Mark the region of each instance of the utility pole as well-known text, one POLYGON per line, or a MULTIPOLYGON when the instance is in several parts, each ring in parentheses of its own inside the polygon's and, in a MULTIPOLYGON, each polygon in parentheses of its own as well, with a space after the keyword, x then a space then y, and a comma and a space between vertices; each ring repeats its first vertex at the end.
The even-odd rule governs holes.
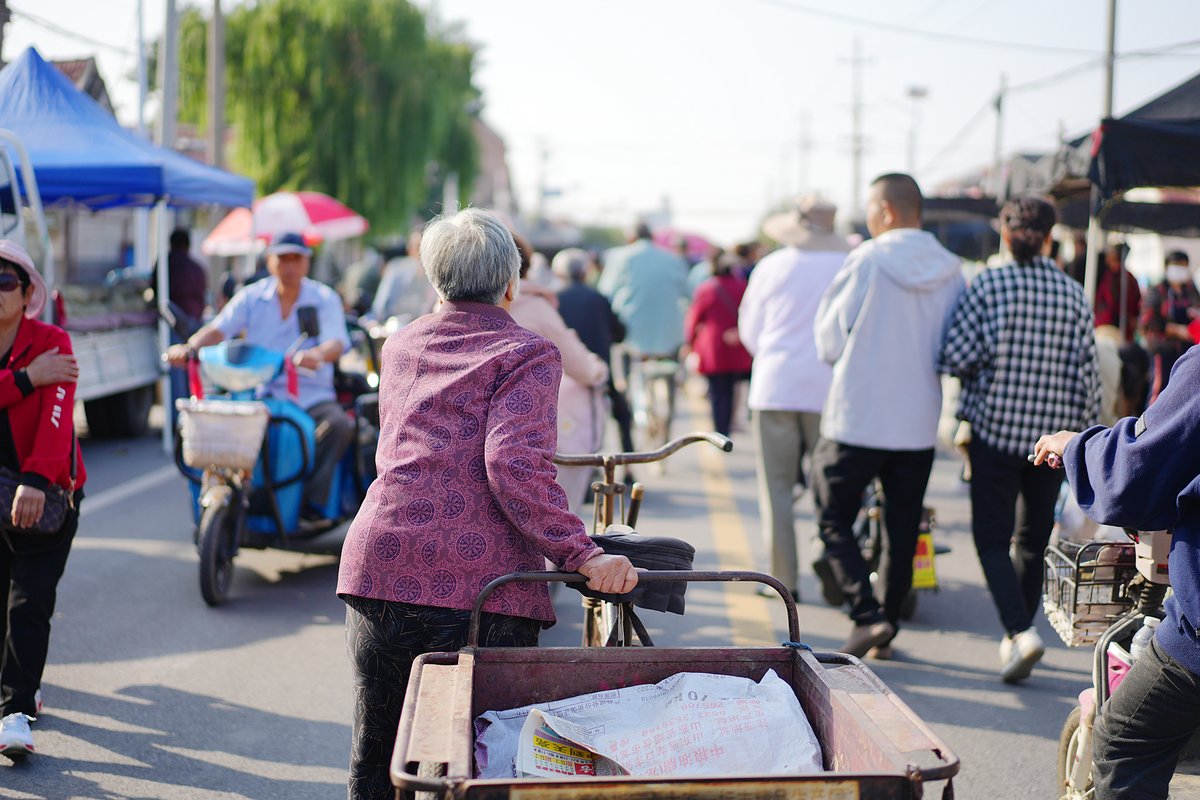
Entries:
POLYGON ((158 55, 158 80, 161 99, 161 105, 157 142, 160 146, 173 149, 176 137, 176 125, 178 94, 178 19, 176 0, 165 0, 166 11, 164 32, 160 44, 160 51, 158 55))
POLYGON ((0 0, 0 57, 2 57, 4 35, 5 29, 11 18, 11 10, 9 9, 7 0, 0 0))
POLYGON ((1104 110, 1103 117, 1107 119, 1112 117, 1113 110, 1115 61, 1116 51, 1116 30, 1117 0, 1109 0, 1107 19, 1107 37, 1105 61, 1105 77, 1104 110))
MULTIPOLYGON (((137 0, 137 72, 138 92, 137 115, 137 135, 143 139, 149 139, 145 117, 145 109, 148 90, 147 58, 145 42, 144 17, 144 0, 137 0)), ((134 266, 139 275, 148 274, 151 268, 149 226, 149 210, 145 208, 137 208, 134 212, 135 231, 134 240, 134 266)))
POLYGON ((911 101, 911 115, 907 153, 907 171, 915 180, 917 169, 917 144, 920 115, 919 102, 928 96, 928 89, 923 86, 909 86, 906 93, 911 101))
POLYGON ((545 221, 545 202, 547 194, 547 174, 549 157, 550 155, 549 148, 545 140, 541 140, 539 144, 539 160, 540 164, 538 188, 537 209, 537 218, 539 225, 544 225, 545 221))
MULTIPOLYGON (((1094 185, 1091 191, 1091 210, 1087 234, 1087 255, 1085 269, 1084 293, 1090 303, 1094 302, 1103 235, 1098 217, 1099 191, 1094 185)), ((1107 17, 1104 89, 1102 121, 1112 117, 1114 104, 1114 88, 1116 44, 1117 0, 1109 0, 1107 17)), ((1123 335, 1125 319, 1122 312, 1121 325, 1123 335)), ((1122 301, 1125 299, 1124 282, 1121 293, 1122 301)), ((1122 271, 1122 282, 1126 275, 1122 271)))
POLYGON ((209 103, 207 147, 207 154, 210 164, 219 168, 224 168, 225 96, 225 64, 224 23, 221 0, 213 0, 212 18, 209 27, 207 60, 208 64, 208 91, 209 103))
POLYGON ((992 192, 994 197, 1000 199, 1003 189, 1003 148, 1004 110, 1007 88, 1007 81, 1006 74, 1002 73, 1000 77, 1000 85, 995 99, 996 121, 994 144, 992 175, 992 192))
POLYGON ((856 37, 853 43, 853 53, 849 61, 852 71, 852 126, 851 143, 852 165, 852 206, 851 215, 856 214, 862 209, 862 159, 865 149, 862 127, 862 68, 868 62, 861 54, 861 40, 856 37))
MULTIPOLYGON (((158 145, 173 150, 176 136, 178 77, 178 18, 176 0, 165 0, 166 10, 164 31, 159 51, 159 83, 161 102, 158 145)), ((160 197, 156 207, 157 225, 157 248, 159 268, 157 272, 156 299, 159 312, 159 352, 165 352, 170 343, 170 330, 165 320, 169 316, 168 303, 169 295, 168 242, 171 224, 166 197, 160 197)), ((173 445, 171 424, 163 424, 162 445, 164 453, 171 453, 173 445)), ((159 388, 165 404, 169 405, 171 396, 170 375, 164 375, 159 388)), ((170 421, 170 410, 166 411, 166 419, 170 421)))
POLYGON ((800 135, 798 147, 798 162, 797 167, 799 187, 797 193, 802 194, 808 191, 810 178, 809 173, 809 162, 810 154, 813 148, 813 143, 811 138, 810 127, 811 118, 809 113, 806 111, 801 113, 800 130, 800 135))

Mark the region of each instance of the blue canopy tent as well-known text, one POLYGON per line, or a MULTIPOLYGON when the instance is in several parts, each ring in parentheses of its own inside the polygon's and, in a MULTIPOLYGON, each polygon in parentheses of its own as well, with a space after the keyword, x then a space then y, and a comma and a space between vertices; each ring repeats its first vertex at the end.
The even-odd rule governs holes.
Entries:
POLYGON ((44 203, 78 203, 94 210, 122 206, 151 206, 163 200, 172 206, 220 205, 234 207, 251 205, 256 187, 250 179, 210 167, 173 151, 153 145, 122 128, 110 113, 76 87, 56 68, 42 59, 35 49, 29 48, 0 72, 0 127, 14 132, 26 145, 44 203))
MULTIPOLYGON (((33 205, 80 205, 93 210, 120 207, 159 207, 159 262, 167 263, 167 228, 165 207, 216 205, 234 207, 251 205, 256 190, 252 180, 211 167, 165 148, 156 146, 123 129, 109 112, 74 86, 58 69, 49 64, 31 47, 0 72, 0 128, 14 133, 20 144, 8 144, 18 163, 24 149, 39 191, 31 194, 22 175, 17 176, 23 196, 33 205)), ((168 315, 169 269, 158 271, 157 293, 160 316, 168 315)), ((43 269, 49 283, 54 278, 54 267, 46 237, 43 269)), ((159 320, 159 348, 165 348, 168 342, 168 326, 159 320)), ((163 446, 168 453, 171 447, 170 425, 163 428, 163 446)), ((170 398, 168 378, 163 377, 162 396, 170 398)))

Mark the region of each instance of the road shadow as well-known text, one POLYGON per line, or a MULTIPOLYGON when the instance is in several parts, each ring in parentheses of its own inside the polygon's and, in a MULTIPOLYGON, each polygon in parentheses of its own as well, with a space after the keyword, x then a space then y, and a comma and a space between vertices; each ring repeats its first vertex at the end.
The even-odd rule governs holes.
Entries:
POLYGON ((276 555, 251 550, 239 555, 228 602, 215 608, 206 605, 200 595, 195 550, 190 544, 110 546, 111 538, 104 544, 77 541, 60 588, 51 641, 51 660, 62 665, 130 660, 230 648, 289 636, 307 626, 324 624, 343 625, 345 605, 335 596, 338 559, 327 556, 276 555), (118 649, 113 647, 112 621, 124 628, 118 649))
POLYGON ((276 714, 189 692, 158 686, 131 686, 110 697, 47 684, 47 694, 61 711, 47 710, 33 727, 40 752, 31 758, 10 759, 0 756, 4 785, 20 789, 18 796, 51 800, 72 797, 175 798, 239 797, 262 798, 327 798, 342 795, 351 735, 349 726, 276 714), (71 758, 55 757, 56 750, 85 754, 71 758), (68 748, 66 739, 78 740, 68 748))

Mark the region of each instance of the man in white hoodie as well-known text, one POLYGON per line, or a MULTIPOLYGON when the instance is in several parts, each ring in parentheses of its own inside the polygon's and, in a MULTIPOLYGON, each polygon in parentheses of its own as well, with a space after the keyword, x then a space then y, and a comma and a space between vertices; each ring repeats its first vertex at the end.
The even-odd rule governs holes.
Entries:
POLYGON ((862 657, 874 648, 876 657, 887 657, 899 623, 901 605, 911 587, 913 559, 926 486, 932 468, 942 391, 936 368, 942 337, 957 298, 964 288, 959 259, 921 228, 922 195, 914 178, 903 174, 886 174, 872 182, 867 201, 867 225, 872 238, 852 251, 820 302, 814 326, 818 355, 833 366, 833 378, 821 425, 821 439, 813 455, 813 481, 819 531, 832 572, 849 604, 854 628, 841 650, 862 657), (874 595, 867 566, 852 532, 865 488, 878 477, 883 491, 887 547, 881 568, 883 604, 874 595))

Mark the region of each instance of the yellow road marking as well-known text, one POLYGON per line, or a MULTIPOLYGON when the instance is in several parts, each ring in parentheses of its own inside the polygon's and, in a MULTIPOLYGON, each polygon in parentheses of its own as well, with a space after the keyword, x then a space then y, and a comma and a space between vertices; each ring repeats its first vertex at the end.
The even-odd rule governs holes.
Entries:
MULTIPOLYGON (((750 535, 738 510, 732 482, 724 461, 725 455, 710 447, 700 447, 699 452, 702 484, 711 523, 718 570, 757 570, 750 535)), ((725 608, 735 646, 770 646, 778 644, 770 618, 768 601, 743 584, 722 584, 725 608)), ((701 399, 684 392, 689 398, 690 411, 702 418, 708 412, 701 399)))

